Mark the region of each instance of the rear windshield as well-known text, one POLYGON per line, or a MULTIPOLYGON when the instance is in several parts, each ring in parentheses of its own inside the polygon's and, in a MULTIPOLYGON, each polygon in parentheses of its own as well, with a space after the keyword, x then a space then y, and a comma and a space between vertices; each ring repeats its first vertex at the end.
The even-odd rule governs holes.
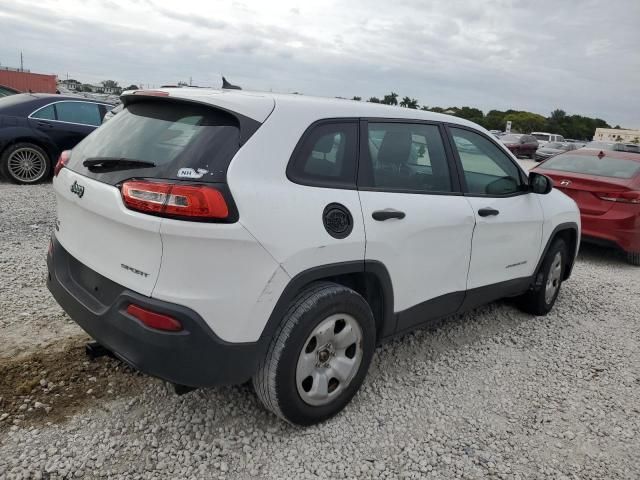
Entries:
POLYGON ((87 137, 73 149, 68 167, 81 174, 108 183, 115 184, 127 178, 137 177, 175 179, 195 179, 199 181, 224 182, 228 165, 239 148, 240 132, 237 121, 231 114, 209 107, 194 104, 163 101, 145 101, 131 104, 87 137), (85 160, 97 158, 134 160, 153 163, 156 167, 117 169, 88 169, 82 165, 85 160))
POLYGON ((592 175, 628 179, 640 173, 640 162, 626 159, 616 158, 605 156, 601 158, 593 156, 570 154, 565 154, 556 156, 544 162, 543 168, 550 170, 554 170, 592 175))
POLYGON ((519 142, 522 137, 522 135, 510 134, 509 134, 502 136, 501 139, 504 142, 519 142))

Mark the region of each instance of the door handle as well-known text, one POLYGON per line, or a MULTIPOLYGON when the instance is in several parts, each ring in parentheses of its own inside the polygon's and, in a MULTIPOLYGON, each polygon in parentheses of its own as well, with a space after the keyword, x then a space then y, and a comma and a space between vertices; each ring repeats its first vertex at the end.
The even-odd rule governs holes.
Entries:
POLYGON ((493 216, 497 216, 499 213, 499 211, 495 209, 489 207, 485 207, 478 210, 478 214, 482 217, 493 216))
POLYGON ((374 211, 372 214, 373 219, 377 221, 384 221, 390 219, 402 219, 406 216, 404 212, 396 210, 390 209, 383 210, 374 211))

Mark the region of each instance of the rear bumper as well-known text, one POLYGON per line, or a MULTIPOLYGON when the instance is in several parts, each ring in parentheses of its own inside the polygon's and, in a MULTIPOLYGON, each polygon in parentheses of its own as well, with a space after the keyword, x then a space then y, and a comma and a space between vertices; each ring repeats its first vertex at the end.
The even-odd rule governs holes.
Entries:
POLYGON ((48 271, 48 287, 55 299, 76 323, 93 338, 120 358, 145 373, 174 383, 193 387, 238 384, 249 380, 256 370, 259 362, 266 350, 267 342, 245 343, 231 343, 220 340, 197 313, 186 307, 150 298, 131 291, 102 276, 79 262, 66 251, 54 236, 52 240, 52 248, 47 258, 48 271), (130 303, 177 318, 184 327, 181 332, 165 332, 149 328, 125 312, 130 303))
POLYGON ((614 245, 626 252, 640 252, 640 215, 625 206, 614 205, 609 211, 604 214, 599 216, 581 214, 582 234, 585 241, 607 245, 614 245))

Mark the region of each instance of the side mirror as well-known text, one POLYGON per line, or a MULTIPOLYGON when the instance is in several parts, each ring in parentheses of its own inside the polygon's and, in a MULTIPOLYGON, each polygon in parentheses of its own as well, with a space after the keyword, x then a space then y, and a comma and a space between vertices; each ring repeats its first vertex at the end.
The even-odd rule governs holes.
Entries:
POLYGON ((553 187, 553 183, 551 179, 544 175, 534 172, 529 172, 529 181, 530 189, 533 193, 540 194, 547 194, 551 191, 553 187))

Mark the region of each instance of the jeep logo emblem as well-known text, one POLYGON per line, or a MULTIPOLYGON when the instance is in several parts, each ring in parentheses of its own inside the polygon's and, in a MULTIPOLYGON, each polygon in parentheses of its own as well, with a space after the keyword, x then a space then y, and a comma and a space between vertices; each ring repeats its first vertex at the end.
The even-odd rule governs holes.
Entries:
POLYGON ((84 194, 84 186, 82 186, 76 181, 70 186, 70 191, 75 194, 81 199, 84 194))

